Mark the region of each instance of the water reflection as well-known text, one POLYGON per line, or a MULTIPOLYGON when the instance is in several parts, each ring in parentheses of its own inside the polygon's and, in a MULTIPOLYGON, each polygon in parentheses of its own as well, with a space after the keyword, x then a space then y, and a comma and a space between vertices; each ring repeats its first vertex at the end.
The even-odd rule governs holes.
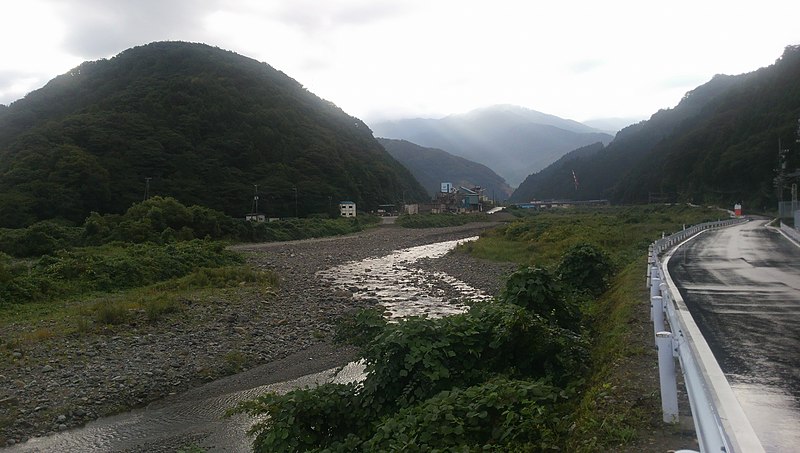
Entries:
POLYGON ((360 299, 375 300, 386 309, 387 315, 391 320, 417 315, 426 315, 430 317, 438 317, 464 312, 467 308, 463 301, 485 300, 490 296, 444 273, 427 271, 409 266, 423 258, 440 258, 459 244, 478 239, 473 237, 460 240, 443 242, 403 249, 386 256, 366 259, 361 261, 346 263, 317 273, 318 277, 331 282, 332 286, 352 292, 354 297, 360 299))

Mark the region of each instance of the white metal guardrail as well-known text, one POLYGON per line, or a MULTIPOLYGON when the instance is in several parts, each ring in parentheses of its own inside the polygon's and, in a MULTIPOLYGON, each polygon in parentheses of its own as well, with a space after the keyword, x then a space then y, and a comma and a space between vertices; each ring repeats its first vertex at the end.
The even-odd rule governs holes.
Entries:
POLYGON ((800 243, 800 232, 796 229, 785 224, 781 222, 780 227, 780 231, 794 241, 800 243))
POLYGON ((663 418, 665 422, 678 422, 677 386, 675 376, 674 357, 678 358, 686 386, 699 445, 701 452, 752 453, 765 452, 760 442, 705 340, 699 330, 668 272, 668 262, 675 247, 708 229, 725 227, 747 221, 741 218, 697 225, 658 240, 651 245, 647 273, 647 283, 651 290, 651 317, 654 323, 654 333, 659 351, 659 369, 661 388, 663 418))

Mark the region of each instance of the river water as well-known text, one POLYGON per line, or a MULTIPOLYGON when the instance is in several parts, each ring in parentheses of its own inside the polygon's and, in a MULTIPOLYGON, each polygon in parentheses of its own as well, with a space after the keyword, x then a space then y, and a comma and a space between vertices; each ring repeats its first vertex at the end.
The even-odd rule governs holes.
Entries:
MULTIPOLYGON (((289 381, 266 385, 256 385, 246 388, 236 385, 236 391, 218 391, 226 386, 226 378, 166 401, 156 402, 144 409, 139 409, 90 422, 85 426, 49 436, 31 439, 25 443, 0 450, 4 453, 31 452, 144 452, 175 451, 175 447, 196 445, 210 452, 249 452, 251 439, 245 433, 255 420, 243 415, 223 419, 225 410, 242 401, 248 400, 266 392, 284 393, 294 389, 317 385, 326 382, 350 382, 363 379, 363 366, 353 362, 340 370, 335 368, 289 381)), ((318 278, 328 280, 333 286, 351 291, 356 298, 377 300, 385 309, 387 317, 394 320, 413 315, 444 316, 465 311, 467 302, 486 299, 490 296, 444 273, 423 271, 412 265, 421 259, 433 259, 441 257, 460 243, 478 239, 474 237, 462 240, 442 242, 399 250, 385 256, 365 259, 322 270, 317 273, 318 278)))

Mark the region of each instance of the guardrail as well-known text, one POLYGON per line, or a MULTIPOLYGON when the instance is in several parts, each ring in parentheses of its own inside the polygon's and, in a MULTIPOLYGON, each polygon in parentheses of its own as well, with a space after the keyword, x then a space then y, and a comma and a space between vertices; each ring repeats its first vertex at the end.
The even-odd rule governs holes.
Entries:
POLYGON ((647 273, 647 284, 650 288, 651 316, 654 326, 655 341, 659 351, 659 372, 661 389, 663 421, 678 422, 678 402, 674 358, 678 358, 686 387, 701 452, 751 452, 758 453, 764 451, 732 390, 670 276, 668 270, 668 262, 675 247, 706 230, 725 227, 745 222, 745 219, 732 219, 693 226, 655 241, 650 248, 647 273))
POLYGON ((800 243, 800 232, 796 229, 780 222, 780 231, 790 238, 794 241, 800 243))

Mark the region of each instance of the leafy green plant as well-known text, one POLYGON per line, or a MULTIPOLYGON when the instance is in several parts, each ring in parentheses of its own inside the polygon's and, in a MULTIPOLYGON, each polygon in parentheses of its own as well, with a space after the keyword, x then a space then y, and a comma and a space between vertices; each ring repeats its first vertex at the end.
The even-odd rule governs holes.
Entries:
MULTIPOLYGON (((367 378, 359 385, 325 385, 317 388, 290 392, 285 395, 266 395, 233 410, 270 416, 254 427, 256 451, 303 451, 316 448, 329 448, 333 451, 349 451, 376 435, 376 421, 394 418, 444 392, 481 385, 497 375, 517 379, 544 379, 556 385, 567 385, 583 374, 587 344, 578 333, 562 328, 540 315, 514 303, 494 302, 478 304, 466 313, 438 319, 412 318, 394 324, 378 323, 373 314, 364 314, 356 321, 364 323, 365 335, 355 342, 363 344, 362 355, 366 364, 367 378)), ((500 410, 501 397, 493 403, 510 423, 505 429, 507 442, 518 441, 511 421, 526 419, 521 414, 528 410, 532 413, 538 410, 510 405, 500 410)), ((466 397, 458 397, 459 404, 465 404, 474 395, 468 392, 466 397)), ((454 407, 453 412, 471 414, 469 408, 454 407)), ((486 397, 495 398, 489 387, 486 397)), ((366 447, 362 451, 373 451, 366 447)))
POLYGON ((578 243, 569 248, 563 256, 556 271, 562 282, 579 290, 588 292, 595 297, 600 295, 608 288, 610 280, 614 273, 614 266, 608 253, 596 246, 588 243, 578 243))
POLYGON ((458 448, 462 450, 479 451, 490 445, 538 451, 559 449, 559 416, 555 407, 560 398, 560 390, 541 381, 513 380, 503 377, 498 377, 474 386, 443 391, 419 404, 405 408, 379 422, 371 438, 364 442, 362 451, 446 451, 452 448, 458 448))

